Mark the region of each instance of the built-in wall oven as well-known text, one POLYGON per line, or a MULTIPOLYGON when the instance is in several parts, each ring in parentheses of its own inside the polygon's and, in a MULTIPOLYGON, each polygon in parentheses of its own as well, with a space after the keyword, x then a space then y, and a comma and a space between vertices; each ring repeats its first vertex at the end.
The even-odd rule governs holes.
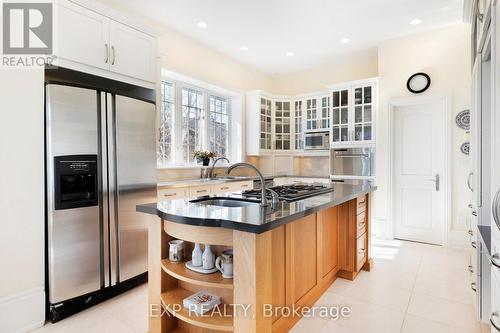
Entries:
POLYGON ((368 178, 374 175, 373 168, 374 170, 374 159, 375 155, 373 147, 363 147, 361 148, 345 148, 331 149, 330 154, 330 173, 332 177, 337 179, 348 178, 368 178))
POLYGON ((311 150, 325 150, 329 149, 330 145, 329 137, 329 132, 315 132, 313 133, 306 133, 304 137, 305 139, 304 149, 311 150))

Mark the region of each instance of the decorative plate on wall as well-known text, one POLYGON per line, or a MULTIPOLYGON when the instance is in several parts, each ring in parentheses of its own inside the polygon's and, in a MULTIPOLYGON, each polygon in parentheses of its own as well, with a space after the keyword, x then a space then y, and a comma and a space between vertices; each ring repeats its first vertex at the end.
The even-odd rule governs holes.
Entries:
POLYGON ((468 110, 464 110, 460 112, 459 112, 456 117, 456 125, 460 128, 468 131, 469 129, 470 131, 470 111, 468 110))
POLYGON ((465 142, 461 145, 460 149, 463 154, 468 155, 469 155, 470 151, 470 142, 465 142))

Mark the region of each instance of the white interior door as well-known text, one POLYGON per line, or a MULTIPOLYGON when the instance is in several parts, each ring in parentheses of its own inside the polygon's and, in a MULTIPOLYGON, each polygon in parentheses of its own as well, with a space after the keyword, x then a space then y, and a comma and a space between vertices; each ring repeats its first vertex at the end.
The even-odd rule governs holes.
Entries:
POLYGON ((445 170, 447 154, 446 150, 445 127, 446 104, 444 100, 394 107, 394 179, 393 184, 394 234, 395 238, 417 241, 435 244, 443 244, 446 220, 446 185, 445 170))

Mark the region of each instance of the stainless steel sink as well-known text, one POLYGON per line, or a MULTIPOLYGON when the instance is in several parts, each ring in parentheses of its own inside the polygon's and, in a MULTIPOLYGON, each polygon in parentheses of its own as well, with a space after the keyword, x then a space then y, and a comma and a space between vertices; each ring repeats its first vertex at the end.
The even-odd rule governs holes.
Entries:
POLYGON ((255 205, 259 205, 259 202, 250 200, 231 198, 207 198, 205 199, 198 199, 190 201, 190 202, 200 204, 213 206, 230 207, 243 207, 255 205))

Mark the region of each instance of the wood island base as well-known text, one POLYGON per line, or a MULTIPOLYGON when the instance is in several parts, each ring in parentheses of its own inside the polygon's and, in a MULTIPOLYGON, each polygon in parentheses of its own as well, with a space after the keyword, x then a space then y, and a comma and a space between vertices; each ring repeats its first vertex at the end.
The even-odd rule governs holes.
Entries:
POLYGON ((284 307, 311 307, 338 277, 353 280, 361 270, 371 271, 372 263, 369 251, 370 193, 344 203, 318 212, 260 234, 215 227, 193 226, 162 220, 149 226, 149 333, 177 332, 196 333, 236 332, 243 333, 287 332, 300 320, 300 316, 285 316, 281 311, 271 311, 284 307), (168 242, 172 239, 183 239, 186 243, 186 255, 190 255, 194 243, 211 244, 217 254, 228 248, 234 249, 234 279, 225 279, 218 273, 206 275, 193 272, 185 268, 184 263, 173 263, 168 260, 168 242), (224 305, 239 304, 249 307, 246 313, 241 306, 226 306, 226 313, 217 313, 211 316, 197 316, 182 308, 182 300, 200 289, 221 296, 224 305))

